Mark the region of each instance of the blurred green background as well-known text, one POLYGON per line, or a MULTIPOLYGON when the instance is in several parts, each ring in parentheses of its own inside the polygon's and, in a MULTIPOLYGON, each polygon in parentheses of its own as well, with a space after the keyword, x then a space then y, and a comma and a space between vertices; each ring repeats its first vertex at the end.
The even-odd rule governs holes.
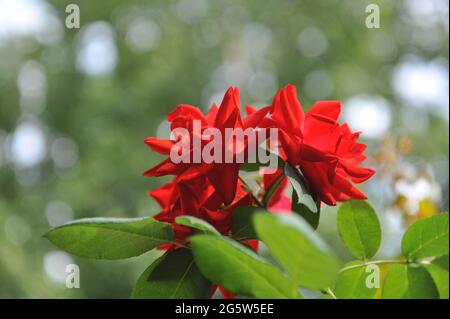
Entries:
MULTIPOLYGON (((297 85, 300 99, 305 109, 319 99, 341 99, 344 103, 343 121, 349 122, 353 130, 363 130, 363 141, 369 145, 368 164, 379 172, 364 188, 373 204, 378 208, 384 225, 383 244, 380 256, 396 256, 402 232, 411 221, 448 209, 449 106, 448 101, 448 2, 444 0, 374 1, 347 0, 299 1, 178 0, 174 1, 91 1, 0 0, 0 297, 7 298, 127 298, 136 279, 159 252, 154 252, 129 260, 115 262, 83 260, 60 251, 41 236, 50 228, 76 218, 95 216, 125 217, 150 216, 158 212, 158 206, 145 194, 165 180, 144 178, 141 173, 161 160, 142 143, 147 136, 167 136, 168 128, 165 117, 172 108, 181 103, 194 104, 206 111, 231 85, 240 87, 242 104, 268 105, 277 90, 288 83, 297 85), (72 263, 79 264, 81 272, 81 289, 65 288, 65 266, 72 263), (78 4, 81 12, 81 29, 67 29, 65 8, 68 3, 78 4), (370 2, 380 6, 381 28, 366 28, 366 7, 370 2)), ((337 238, 334 208, 325 209, 319 230, 340 253, 343 259, 348 258, 337 238)))

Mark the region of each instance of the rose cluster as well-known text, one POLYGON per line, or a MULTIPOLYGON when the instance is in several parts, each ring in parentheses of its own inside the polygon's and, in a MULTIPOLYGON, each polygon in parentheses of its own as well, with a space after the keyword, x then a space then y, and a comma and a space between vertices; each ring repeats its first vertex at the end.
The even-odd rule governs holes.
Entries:
MULTIPOLYGON (((267 149, 277 148, 278 156, 286 163, 300 172, 317 202, 332 205, 352 199, 366 199, 366 196, 354 186, 368 179, 376 172, 360 165, 365 159, 364 151, 367 145, 357 142, 361 132, 352 132, 347 124, 339 124, 338 119, 341 112, 341 103, 337 101, 318 101, 305 114, 298 99, 295 86, 288 85, 276 94, 271 105, 258 109, 246 105, 246 117, 241 115, 239 92, 237 88, 229 88, 220 105, 213 105, 207 113, 203 114, 199 108, 189 105, 178 105, 167 117, 171 130, 183 128, 191 135, 195 134, 193 127, 194 121, 201 122, 201 131, 213 128, 223 132, 228 128, 254 129, 259 131, 277 128, 279 137, 276 143, 266 141, 267 149)), ((224 235, 232 235, 232 220, 233 212, 237 207, 248 206, 264 206, 272 212, 289 212, 291 208, 291 200, 286 194, 287 179, 282 168, 268 174, 263 168, 259 170, 261 177, 255 180, 260 186, 259 194, 254 194, 239 175, 242 163, 204 162, 174 163, 169 156, 177 140, 149 137, 144 141, 154 151, 169 157, 145 172, 148 177, 174 175, 173 180, 149 193, 159 204, 162 210, 154 218, 172 224, 177 242, 185 245, 191 228, 175 224, 175 217, 186 215, 194 216, 208 222, 224 235)), ((167 250, 176 249, 177 245, 166 245, 159 248, 167 250)), ((256 243, 251 241, 246 243, 253 249, 257 249, 256 243)), ((233 296, 222 290, 224 296, 233 296)), ((242 147, 246 147, 246 141, 242 147)))

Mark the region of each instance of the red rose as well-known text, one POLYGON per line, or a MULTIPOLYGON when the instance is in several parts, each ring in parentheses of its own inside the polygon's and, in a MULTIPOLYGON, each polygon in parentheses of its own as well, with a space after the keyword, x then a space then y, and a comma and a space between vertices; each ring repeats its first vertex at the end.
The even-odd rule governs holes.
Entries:
MULTIPOLYGON (((200 121, 202 132, 208 128, 215 128, 223 133, 226 128, 242 128, 244 129, 257 126, 259 122, 269 112, 269 107, 253 112, 244 121, 241 117, 239 103, 239 92, 237 88, 229 88, 224 97, 220 107, 213 105, 209 112, 205 115, 196 107, 188 105, 181 105, 177 107, 168 115, 167 119, 171 124, 171 129, 183 128, 189 132, 191 138, 194 133, 193 122, 195 120, 200 121)), ((145 172, 144 176, 153 176, 176 175, 176 182, 186 182, 201 177, 206 177, 214 187, 224 204, 228 205, 235 199, 239 167, 239 163, 206 163, 202 161, 199 163, 173 163, 170 157, 161 163, 145 172)), ((169 156, 172 146, 177 142, 172 140, 149 137, 145 141, 154 151, 169 156)), ((202 148, 207 141, 202 139, 202 148)), ((195 149, 191 148, 191 157, 195 149)), ((227 144, 223 141, 223 145, 227 144)))
POLYGON ((357 143, 360 132, 352 133, 347 124, 340 125, 337 121, 341 111, 341 103, 337 101, 320 101, 313 105, 305 115, 297 97, 295 85, 288 85, 277 93, 272 103, 271 116, 274 121, 274 125, 280 129, 280 140, 288 162, 293 166, 298 166, 308 181, 312 189, 325 204, 336 205, 337 201, 345 201, 351 199, 366 199, 365 195, 355 187, 352 183, 360 183, 370 178, 376 171, 358 166, 367 158, 363 153, 366 148, 365 144, 357 143))
MULTIPOLYGON (((171 223, 175 234, 175 241, 181 243, 186 244, 187 239, 191 234, 190 228, 175 223, 175 218, 184 215, 189 215, 197 217, 209 223, 224 235, 231 235, 232 215, 235 208, 242 206, 250 206, 253 204, 251 195, 242 190, 242 183, 238 182, 237 195, 235 199, 230 206, 223 208, 220 198, 217 193, 204 177, 200 177, 191 181, 189 184, 170 182, 155 190, 149 193, 159 204, 163 208, 161 212, 154 216, 155 220, 171 223)), ((235 299, 235 294, 229 291, 224 288, 214 284, 212 288, 211 297, 218 288, 224 299, 235 299)), ((175 244, 165 244, 158 247, 158 249, 165 250, 172 250, 180 247, 175 244)), ((246 242, 253 250, 257 250, 258 244, 256 240, 250 240, 246 242)))
MULTIPOLYGON (((186 215, 193 216, 204 220, 215 227, 218 231, 224 235, 231 235, 232 215, 235 208, 243 206, 251 206, 253 203, 251 194, 245 192, 242 188, 242 184, 239 180, 237 190, 237 196, 229 206, 223 208, 221 198, 205 177, 201 177, 191 181, 188 183, 170 182, 157 189, 150 192, 149 195, 155 199, 161 207, 162 211, 153 217, 157 220, 170 223, 173 227, 175 235, 175 240, 180 243, 185 243, 190 234, 190 228, 175 224, 175 217, 186 215)), ((172 245, 163 245, 158 248, 165 250, 175 248, 178 246, 174 244, 172 245)))

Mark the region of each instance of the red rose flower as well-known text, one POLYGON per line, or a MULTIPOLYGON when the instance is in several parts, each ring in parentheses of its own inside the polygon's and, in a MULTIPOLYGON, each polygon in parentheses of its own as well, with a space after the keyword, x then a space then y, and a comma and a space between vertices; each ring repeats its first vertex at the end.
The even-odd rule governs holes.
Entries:
POLYGON ((288 85, 277 93, 272 103, 271 116, 274 121, 274 125, 280 129, 280 140, 288 162, 293 166, 298 166, 306 178, 315 194, 325 203, 329 205, 336 205, 337 201, 345 201, 351 199, 366 199, 365 195, 355 187, 352 183, 360 183, 370 178, 376 171, 358 166, 367 158, 363 153, 367 145, 356 142, 361 132, 352 133, 347 124, 340 125, 337 121, 341 111, 341 103, 337 101, 320 101, 313 105, 305 115, 300 103, 297 98, 296 89, 294 85, 288 85))
MULTIPOLYGON (((238 180, 237 196, 229 206, 223 208, 221 198, 205 177, 201 177, 191 181, 188 183, 170 182, 148 193, 161 205, 162 211, 154 216, 155 220, 171 223, 175 234, 175 241, 185 244, 187 238, 191 233, 189 228, 175 223, 175 217, 186 215, 194 216, 207 222, 216 228, 222 235, 231 235, 232 217, 234 209, 241 206, 251 206, 253 203, 251 194, 245 192, 242 188, 242 183, 238 180)), ((177 244, 161 245, 159 249, 169 250, 177 247, 177 244)))
MULTIPOLYGON (((163 210, 153 217, 159 221, 171 223, 175 234, 175 241, 181 243, 186 244, 187 239, 191 234, 190 228, 175 223, 175 218, 179 216, 188 215, 197 217, 209 223, 224 235, 231 235, 232 217, 234 209, 241 206, 250 206, 253 204, 251 195, 242 190, 242 182, 238 182, 237 195, 235 199, 230 206, 223 208, 220 197, 204 176, 190 181, 190 184, 170 182, 155 190, 149 193, 159 204, 163 210)), ((211 297, 219 287, 220 292, 225 299, 235 299, 235 294, 229 291, 224 288, 214 284, 212 288, 211 297)), ((159 245, 158 249, 170 251, 179 247, 179 245, 172 244, 159 245)), ((258 247, 258 242, 254 240, 245 241, 249 247, 256 251, 258 247)))
MULTIPOLYGON (((222 137, 225 138, 224 132, 226 128, 240 128, 244 129, 257 126, 259 122, 269 111, 269 107, 254 112, 244 120, 241 117, 239 103, 239 92, 237 88, 229 88, 224 97, 220 107, 213 105, 209 112, 205 115, 196 107, 188 105, 181 105, 177 107, 168 115, 167 119, 171 124, 171 130, 182 128, 188 130, 191 139, 194 133, 193 122, 195 120, 200 121, 202 132, 208 128, 215 128, 222 132, 222 137)), ((210 163, 206 163, 202 161, 199 163, 173 163, 170 157, 161 163, 145 172, 144 176, 153 176, 176 175, 176 182, 183 182, 190 181, 199 177, 206 177, 211 184, 212 184, 225 205, 229 205, 235 199, 239 167, 239 163, 218 163, 214 162, 210 163)), ((169 155, 173 145, 177 142, 172 140, 149 137, 144 142, 155 151, 165 155, 169 155)), ((202 140, 201 148, 206 143, 210 141, 207 140, 202 140)), ((191 144, 191 157, 194 149, 191 144)), ((225 141, 221 141, 224 146, 225 141)))

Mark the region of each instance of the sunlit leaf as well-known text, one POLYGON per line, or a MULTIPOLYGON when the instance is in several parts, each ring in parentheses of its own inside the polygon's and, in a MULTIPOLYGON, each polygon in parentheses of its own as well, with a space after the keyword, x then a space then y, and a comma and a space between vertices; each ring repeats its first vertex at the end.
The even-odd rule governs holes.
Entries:
POLYGON ((335 286, 334 292, 338 299, 372 299, 377 291, 376 287, 369 286, 367 283, 370 272, 365 271, 367 269, 365 265, 357 267, 354 267, 362 264, 362 261, 353 261, 346 264, 344 268, 350 268, 346 270, 339 273, 335 286))
POLYGON ((295 286, 280 270, 246 247, 230 239, 207 235, 198 235, 191 238, 191 240, 195 261, 201 271, 207 278, 225 288, 235 293, 258 298, 299 298, 300 294, 295 286))
POLYGON ((341 205, 338 211, 337 220, 339 233, 346 246, 354 257, 361 259, 367 259, 373 257, 378 250, 381 242, 381 228, 379 220, 375 211, 367 202, 350 200, 341 205))
POLYGON ((431 276, 425 268, 421 266, 394 265, 390 267, 384 282, 382 298, 387 299, 435 299, 440 297, 436 286, 431 276))
POLYGON ((295 215, 289 215, 259 214, 254 217, 255 228, 259 237, 266 245, 269 249, 273 257, 286 269, 297 285, 313 289, 321 289, 329 287, 337 275, 338 265, 336 258, 331 254, 328 247, 305 220, 295 215))
POLYGON ((417 221, 409 227, 402 239, 402 252, 404 256, 410 259, 415 260, 428 257, 438 257, 449 253, 449 228, 448 213, 442 213, 442 214, 417 221))
POLYGON ((106 218, 88 218, 74 221, 51 230, 44 236, 58 247, 72 254, 87 258, 102 259, 119 259, 137 256, 160 245, 168 243, 173 243, 174 239, 173 231, 170 224, 159 222, 151 218, 138 218, 128 219, 106 218))
POLYGON ((178 216, 180 217, 176 217, 175 221, 177 224, 186 226, 200 231, 204 233, 215 235, 220 235, 220 233, 211 225, 205 221, 196 217, 192 216, 178 216))
POLYGON ((449 255, 444 255, 434 260, 431 264, 426 266, 426 268, 432 277, 434 281, 439 292, 440 299, 449 299, 449 267, 448 269, 449 261, 449 255))

